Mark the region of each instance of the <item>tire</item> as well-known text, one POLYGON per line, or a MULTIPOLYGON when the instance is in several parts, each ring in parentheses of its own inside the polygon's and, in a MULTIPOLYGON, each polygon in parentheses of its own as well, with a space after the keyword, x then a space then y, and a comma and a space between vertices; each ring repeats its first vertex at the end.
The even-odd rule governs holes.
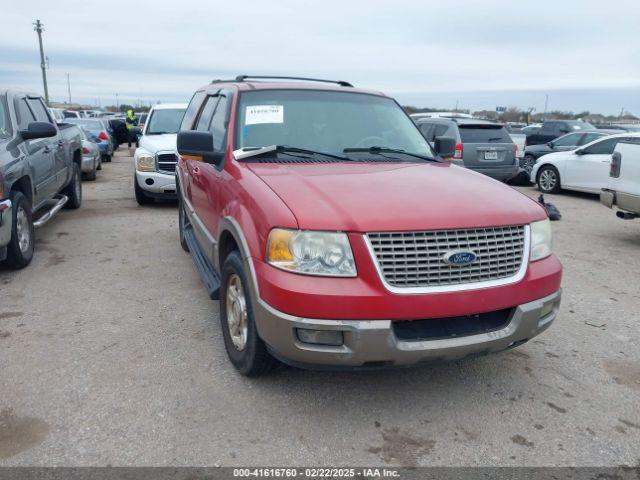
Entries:
POLYGON ((180 190, 178 188, 178 201, 179 223, 179 239, 181 247, 185 252, 189 252, 189 248, 184 235, 184 231, 185 227, 189 225, 189 221, 184 208, 184 202, 183 202, 180 190))
POLYGON ((12 229, 10 242, 7 246, 7 256, 4 262, 8 267, 15 269, 20 269, 26 267, 31 261, 33 257, 35 241, 31 202, 22 192, 14 191, 10 195, 10 199, 12 203, 12 229))
POLYGON ((103 158, 105 163, 110 163, 112 160, 112 156, 110 155, 105 155, 103 158))
POLYGON ((100 171, 101 169, 102 171, 102 158, 100 157, 98 161, 98 166, 96 170, 100 171))
POLYGON ((134 173, 134 183, 135 197, 138 204, 142 206, 150 205, 154 203, 154 199, 147 196, 141 187, 140 187, 134 173))
POLYGON ((522 166, 526 173, 530 175, 532 169, 536 162, 536 158, 533 155, 527 154, 524 157, 522 166))
POLYGON ((220 319, 226 351, 233 366, 244 376, 255 377, 266 374, 278 365, 278 361, 270 355, 264 343, 258 334, 252 307, 251 296, 246 275, 241 257, 238 251, 234 250, 226 258, 223 264, 222 273, 220 303, 220 319), (229 324, 229 308, 233 319, 240 321, 233 322, 236 326, 233 337, 229 324))
POLYGON ((561 188, 561 182, 560 175, 558 171, 554 166, 550 165, 545 165, 540 168, 537 174, 537 182, 538 188, 541 192, 546 193, 556 193, 560 192, 561 188))
POLYGON ((64 207, 66 209, 77 209, 81 206, 82 200, 82 192, 81 173, 80 168, 75 162, 73 165, 73 173, 72 178, 68 185, 61 191, 62 194, 67 196, 68 200, 64 207))
POLYGON ((85 179, 88 181, 95 181, 97 177, 96 170, 97 172, 97 167, 95 161, 94 159, 94 161, 93 170, 85 175, 85 179))

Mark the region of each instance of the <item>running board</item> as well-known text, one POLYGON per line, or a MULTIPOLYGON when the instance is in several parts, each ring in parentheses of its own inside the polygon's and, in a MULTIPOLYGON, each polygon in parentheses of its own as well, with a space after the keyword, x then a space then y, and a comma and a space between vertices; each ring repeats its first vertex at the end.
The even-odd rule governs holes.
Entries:
POLYGON ((208 260, 201 251, 193 232, 193 228, 190 224, 184 227, 184 237, 196 266, 196 268, 204 283, 210 298, 213 300, 219 299, 220 279, 208 260))
POLYGON ((34 222, 34 228, 39 228, 46 224, 50 220, 57 214, 68 201, 68 197, 64 195, 54 197, 49 201, 55 201, 56 203, 52 205, 50 209, 47 211, 34 222))

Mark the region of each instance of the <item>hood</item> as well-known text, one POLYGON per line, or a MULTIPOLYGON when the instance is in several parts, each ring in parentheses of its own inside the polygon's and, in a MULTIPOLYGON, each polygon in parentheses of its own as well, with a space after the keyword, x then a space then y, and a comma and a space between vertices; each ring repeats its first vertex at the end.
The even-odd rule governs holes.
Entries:
POLYGON ((539 144, 527 146, 526 145, 525 152, 533 152, 548 151, 552 151, 552 149, 545 143, 541 144, 539 144))
POLYGON ((546 213, 540 205, 509 186, 478 173, 446 163, 411 164, 407 163, 378 163, 272 164, 246 163, 247 167, 262 179, 284 202, 295 216, 301 229, 338 230, 358 232, 400 230, 452 229, 522 224, 546 218, 546 213))
POLYGON ((173 151, 175 152, 177 147, 177 134, 164 134, 162 135, 144 135, 140 140, 140 147, 151 153, 155 153, 162 150, 173 151))

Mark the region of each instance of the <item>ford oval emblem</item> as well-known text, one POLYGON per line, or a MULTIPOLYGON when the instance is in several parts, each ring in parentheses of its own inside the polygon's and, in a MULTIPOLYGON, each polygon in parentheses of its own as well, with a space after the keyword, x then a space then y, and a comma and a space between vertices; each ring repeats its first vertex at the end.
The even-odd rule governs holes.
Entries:
POLYGON ((471 251, 460 250, 458 251, 451 251, 446 253, 443 257, 444 262, 450 265, 457 266, 464 266, 472 264, 477 258, 476 252, 471 251))

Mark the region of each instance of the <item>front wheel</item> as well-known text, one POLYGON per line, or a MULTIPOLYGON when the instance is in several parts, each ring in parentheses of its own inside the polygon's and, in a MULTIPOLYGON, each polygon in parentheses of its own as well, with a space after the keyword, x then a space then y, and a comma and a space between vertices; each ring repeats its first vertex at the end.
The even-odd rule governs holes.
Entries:
POLYGON ((558 170, 554 167, 550 165, 546 165, 541 167, 537 175, 537 183, 539 190, 545 193, 557 193, 561 190, 560 176, 558 170))
POLYGON ((220 317, 226 351, 231 362, 238 371, 243 375, 251 377, 266 374, 279 363, 268 352, 266 346, 258 334, 252 307, 251 296, 242 260, 239 253, 236 249, 226 257, 222 269, 221 293, 220 298, 220 317))
POLYGON ((64 208, 69 209, 76 209, 81 206, 82 198, 82 192, 81 173, 80 168, 75 162, 73 165, 73 171, 72 178, 69 184, 63 189, 61 193, 67 196, 68 200, 64 207, 64 208))
POLYGON ((180 190, 178 190, 178 198, 179 220, 179 239, 181 247, 185 252, 189 252, 189 248, 184 234, 185 228, 189 225, 189 221, 186 215, 185 207, 184 206, 184 202, 181 196, 180 190))
POLYGON ((154 199, 147 196, 144 191, 139 185, 135 176, 134 177, 134 186, 135 196, 137 203, 141 206, 149 205, 154 203, 154 199))
POLYGON ((32 261, 34 250, 34 231, 31 202, 22 192, 16 191, 10 193, 10 199, 12 203, 12 229, 10 242, 7 246, 7 256, 5 262, 10 268, 18 269, 26 267, 32 261))
POLYGON ((536 158, 532 155, 528 154, 523 157, 522 167, 529 176, 534 166, 536 162, 536 158))

